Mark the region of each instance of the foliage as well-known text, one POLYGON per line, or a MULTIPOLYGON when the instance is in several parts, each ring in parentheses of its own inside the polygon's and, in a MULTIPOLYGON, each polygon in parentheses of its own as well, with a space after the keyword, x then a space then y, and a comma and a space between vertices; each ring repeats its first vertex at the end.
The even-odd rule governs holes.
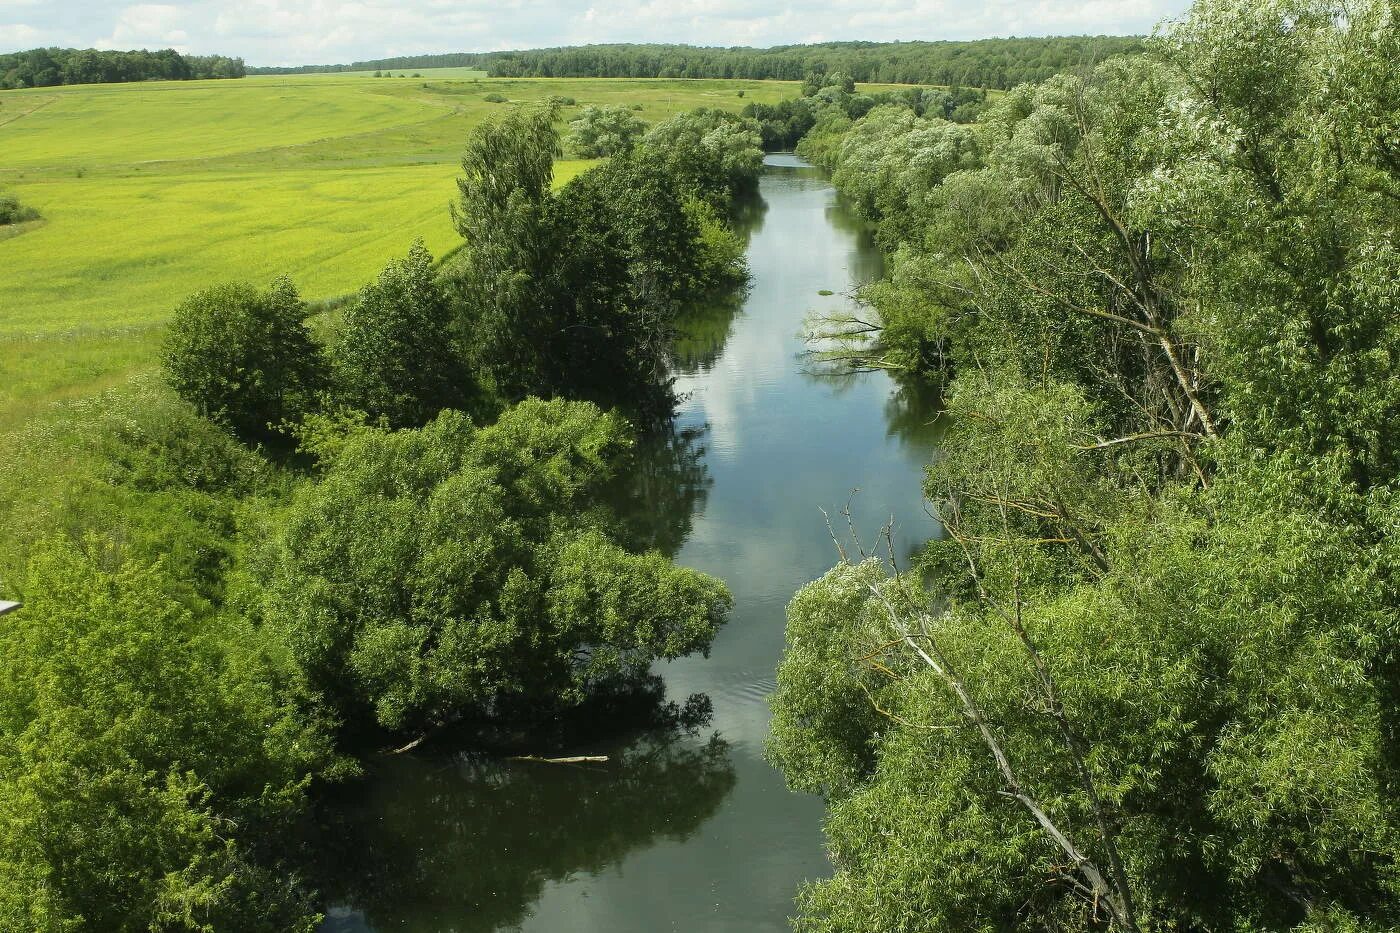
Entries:
POLYGON ((619 154, 552 194, 549 173, 559 142, 553 127, 554 109, 518 110, 499 123, 482 126, 469 143, 455 216, 467 244, 448 272, 467 312, 472 358, 506 400, 561 394, 607 403, 623 400, 642 412, 665 410, 670 401, 667 366, 674 321, 683 303, 709 290, 741 283, 744 274, 739 243, 713 204, 727 210, 734 185, 750 183, 762 158, 756 138, 740 120, 715 110, 682 115, 657 126, 634 154, 619 154))
POLYGON ((580 699, 595 687, 644 674, 652 661, 705 650, 730 605, 722 583, 671 564, 657 553, 631 554, 614 543, 599 507, 599 493, 633 441, 623 421, 586 403, 529 400, 507 411, 495 425, 476 431, 460 413, 446 412, 420 431, 364 431, 352 437, 324 463, 324 475, 298 492, 250 570, 262 590, 262 623, 286 644, 312 691, 351 725, 370 720, 391 731, 419 730, 467 716, 498 712, 502 702, 525 700, 544 705, 580 699))
POLYGON ((265 293, 243 283, 218 286, 191 296, 175 309, 161 350, 165 377, 177 394, 206 416, 226 424, 244 439, 271 439, 285 422, 296 421, 310 408, 312 396, 325 382, 321 354, 306 325, 307 310, 289 279, 279 278, 265 293))
POLYGON ((178 80, 243 77, 246 70, 242 59, 216 55, 188 57, 170 48, 154 52, 146 50, 121 51, 88 49, 37 48, 25 51, 0 54, 0 89, 22 88, 77 84, 113 83, 152 80, 178 80))
POLYGON ((390 427, 419 427, 445 408, 463 408, 474 393, 455 324, 455 316, 434 269, 432 258, 420 240, 414 243, 406 258, 390 263, 375 281, 365 286, 346 311, 330 352, 337 402, 366 412, 372 419, 383 419, 390 427))
POLYGON ((911 569, 845 561, 793 600, 770 753, 795 786, 827 794, 836 876, 805 889, 798 929, 1392 929, 1400 919, 1395 783, 1396 528, 1400 465, 1390 444, 1400 404, 1390 372, 1400 360, 1394 300, 1397 168, 1382 128, 1396 126, 1396 33, 1391 5, 1204 0, 1149 42, 1147 53, 1015 90, 992 102, 971 127, 884 106, 845 126, 833 117, 819 143, 840 189, 876 224, 893 263, 859 320, 825 323, 856 364, 943 377, 951 427, 924 487, 947 529, 911 569))
POLYGON ((285 705, 276 667, 254 649, 235 647, 247 633, 223 629, 203 605, 186 600, 158 566, 110 561, 93 539, 82 546, 55 542, 42 548, 29 565, 23 611, 7 619, 0 645, 0 887, 0 924, 18 930, 312 930, 314 918, 304 897, 275 872, 250 860, 254 848, 271 844, 280 821, 298 804, 310 775, 331 763, 325 742, 285 705))
POLYGON ((501 120, 481 126, 470 135, 462 160, 463 175, 458 180, 459 199, 452 206, 452 218, 466 245, 454 271, 454 283, 472 315, 471 328, 474 357, 491 362, 499 391, 508 397, 520 397, 542 378, 535 348, 540 339, 536 332, 549 324, 539 320, 538 309, 546 303, 542 285, 548 265, 545 211, 551 184, 553 162, 561 150, 553 124, 558 108, 549 104, 513 110, 501 120))
POLYGON ((38 211, 31 207, 21 204, 18 199, 11 195, 0 194, 0 226, 22 223, 39 219, 40 215, 38 211))
POLYGON ((680 186, 697 192, 722 209, 737 194, 755 188, 762 163, 761 134, 757 122, 725 111, 701 107, 678 115, 657 125, 644 137, 643 146, 650 157, 661 160, 680 186))
POLYGON ((1077 36, 1073 37, 987 39, 965 42, 837 42, 764 48, 707 48, 681 45, 615 44, 477 54, 452 62, 487 68, 493 76, 596 77, 748 78, 816 81, 819 88, 828 74, 863 82, 1008 88, 1021 83, 1044 80, 1061 71, 1090 66, 1109 55, 1141 51, 1142 41, 1135 37, 1077 36))
POLYGON ((77 543, 95 535, 126 559, 152 563, 161 558, 167 575, 207 599, 220 598, 224 576, 232 561, 240 500, 257 498, 276 486, 265 463, 152 379, 143 379, 133 386, 67 405, 38 429, 7 437, 5 460, 0 463, 0 521, 8 531, 0 548, 0 579, 14 584, 22 579, 30 550, 46 539, 60 534, 77 543))
POLYGON ((586 159, 601 158, 630 152, 636 142, 646 132, 646 124, 636 118, 630 108, 621 106, 602 107, 585 106, 576 118, 569 123, 570 131, 564 144, 576 157, 586 159))

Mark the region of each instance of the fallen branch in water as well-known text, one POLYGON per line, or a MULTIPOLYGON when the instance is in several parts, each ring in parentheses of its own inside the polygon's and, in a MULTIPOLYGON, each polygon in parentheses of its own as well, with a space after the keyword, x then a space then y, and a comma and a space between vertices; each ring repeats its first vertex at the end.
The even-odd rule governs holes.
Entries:
POLYGON ((602 762, 606 762, 610 759, 606 755, 586 756, 544 757, 529 755, 522 756, 510 756, 506 760, 515 761, 525 761, 558 764, 568 764, 602 762))

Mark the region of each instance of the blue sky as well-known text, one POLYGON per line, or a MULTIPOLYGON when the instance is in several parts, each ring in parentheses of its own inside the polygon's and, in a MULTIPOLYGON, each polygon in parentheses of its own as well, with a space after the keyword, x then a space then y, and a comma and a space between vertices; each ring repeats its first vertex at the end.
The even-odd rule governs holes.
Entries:
POLYGON ((519 48, 601 42, 679 42, 710 45, 766 45, 845 39, 964 39, 1006 35, 1121 34, 1149 32, 1160 20, 1181 14, 1187 0, 807 0, 767 3, 738 0, 359 0, 192 0, 188 2, 114 3, 95 0, 0 0, 0 52, 45 45, 110 48, 173 47, 190 52, 241 55, 251 64, 331 63, 415 53, 519 48))

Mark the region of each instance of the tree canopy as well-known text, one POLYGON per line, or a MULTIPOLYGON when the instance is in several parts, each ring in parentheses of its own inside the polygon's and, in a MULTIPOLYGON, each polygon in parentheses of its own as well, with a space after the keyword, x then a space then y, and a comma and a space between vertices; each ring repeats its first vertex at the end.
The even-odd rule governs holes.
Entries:
POLYGON ((599 497, 633 442, 625 423, 587 403, 529 400, 509 409, 492 426, 476 430, 461 413, 447 412, 419 431, 365 430, 350 436, 327 458, 321 478, 303 487, 273 524, 268 547, 254 559, 255 588, 263 592, 259 618, 285 641, 312 691, 352 724, 368 716, 387 730, 418 731, 463 717, 488 713, 501 702, 579 700, 594 688, 645 673, 652 660, 706 650, 730 603, 723 584, 650 553, 632 554, 618 545, 599 497))
POLYGON ((1202 0, 1148 43, 1146 54, 1010 91, 968 127, 886 106, 831 132, 821 150, 838 186, 875 224, 891 259, 889 276, 866 292, 867 312, 820 325, 827 363, 942 380, 950 427, 924 487, 946 530, 910 567, 852 556, 793 600, 770 752, 794 786, 827 794, 835 875, 804 890, 799 930, 1008 928, 1392 929, 1397 922, 1396 735, 1396 493, 1400 472, 1393 445, 1400 402, 1389 374, 1400 360, 1394 283, 1397 167, 1386 138, 1396 119, 1397 35, 1388 3, 1202 0))
POLYGON ((182 55, 174 49, 121 51, 89 49, 67 49, 51 47, 0 54, 0 89, 9 89, 77 84, 116 83, 151 80, 180 80, 245 77, 244 60, 217 55, 203 56, 182 55))

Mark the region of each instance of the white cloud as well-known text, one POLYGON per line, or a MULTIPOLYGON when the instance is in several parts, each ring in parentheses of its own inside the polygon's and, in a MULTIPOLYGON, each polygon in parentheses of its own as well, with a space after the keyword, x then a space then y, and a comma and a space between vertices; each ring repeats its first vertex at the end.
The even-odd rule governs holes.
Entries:
POLYGON ((254 64, 330 63, 416 53, 505 49, 598 42, 677 42, 708 45, 766 45, 844 39, 964 39, 988 36, 1148 32, 1160 19, 1183 12, 1190 0, 781 0, 763 5, 746 0, 309 0, 181 0, 123 5, 96 0, 0 0, 0 20, 7 10, 22 11, 23 24, 0 25, 0 51, 46 43, 114 48, 173 46, 195 52, 241 55, 254 64))

